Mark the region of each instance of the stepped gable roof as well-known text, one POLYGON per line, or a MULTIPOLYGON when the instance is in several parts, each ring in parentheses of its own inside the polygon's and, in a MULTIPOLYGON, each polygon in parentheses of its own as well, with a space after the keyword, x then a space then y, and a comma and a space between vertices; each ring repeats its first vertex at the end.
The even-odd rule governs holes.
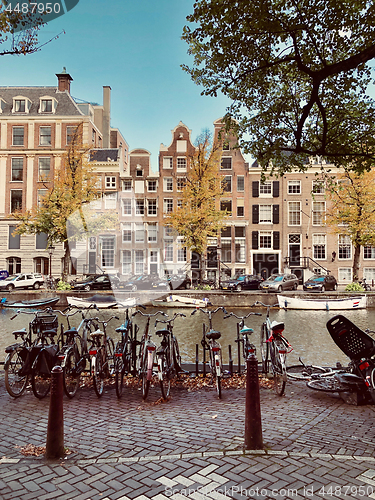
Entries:
POLYGON ((2 111, 0 116, 15 116, 15 115, 24 117, 31 116, 59 116, 63 115, 68 116, 83 116, 83 113, 79 109, 72 97, 68 92, 64 92, 58 91, 57 87, 4 87, 0 86, 0 99, 2 100, 1 107, 2 111), (21 96, 27 98, 31 101, 31 106, 28 113, 12 113, 13 105, 13 97, 21 96), (56 99, 57 105, 55 113, 39 113, 40 101, 41 97, 50 97, 56 99))
POLYGON ((90 161, 101 162, 113 161, 113 162, 118 160, 119 152, 120 151, 116 148, 117 149, 99 149, 91 150, 90 153, 90 161))

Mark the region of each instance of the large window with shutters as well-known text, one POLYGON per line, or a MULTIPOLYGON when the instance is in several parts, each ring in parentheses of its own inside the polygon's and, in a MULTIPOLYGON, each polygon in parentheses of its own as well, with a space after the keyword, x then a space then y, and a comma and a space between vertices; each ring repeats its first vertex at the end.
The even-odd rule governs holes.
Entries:
POLYGON ((260 205, 252 205, 252 224, 266 224, 268 223, 279 224, 279 205, 264 204, 260 205))
POLYGON ((280 231, 252 231, 252 250, 263 249, 267 249, 280 250, 280 231))
POLYGON ((252 181, 252 196, 255 198, 275 198, 279 197, 279 181, 265 181, 263 184, 259 181, 252 181))

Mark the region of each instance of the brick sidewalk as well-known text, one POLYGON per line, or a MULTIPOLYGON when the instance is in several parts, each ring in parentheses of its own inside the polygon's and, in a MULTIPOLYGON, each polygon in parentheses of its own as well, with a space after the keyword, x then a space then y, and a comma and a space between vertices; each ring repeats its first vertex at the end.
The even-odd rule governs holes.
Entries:
POLYGON ((81 500, 151 499, 162 500, 168 497, 178 500, 188 497, 197 500, 221 500, 232 498, 375 498, 374 406, 351 407, 337 397, 308 390, 302 382, 288 382, 286 395, 280 399, 269 389, 261 389, 261 404, 264 450, 243 452, 245 390, 223 390, 223 400, 218 400, 214 389, 193 392, 174 387, 171 401, 156 405, 160 395, 159 387, 150 388, 150 401, 144 403, 138 389, 127 390, 119 402, 113 387, 108 387, 99 401, 91 389, 82 389, 73 400, 64 399, 65 444, 72 452, 64 459, 49 462, 42 457, 25 457, 19 450, 26 445, 45 446, 49 399, 39 401, 29 391, 15 401, 6 393, 2 374, 0 375, 0 498, 6 500, 76 499, 81 500))

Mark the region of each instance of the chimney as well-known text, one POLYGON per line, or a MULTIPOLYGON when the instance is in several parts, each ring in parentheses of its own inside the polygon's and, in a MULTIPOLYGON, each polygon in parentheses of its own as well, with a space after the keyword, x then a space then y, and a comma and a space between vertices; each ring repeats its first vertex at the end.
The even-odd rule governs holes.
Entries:
POLYGON ((70 81, 73 81, 72 77, 66 72, 66 68, 64 67, 63 66, 63 70, 61 73, 57 74, 56 75, 58 79, 58 91, 62 92, 67 91, 70 95, 70 81))
POLYGON ((110 148, 110 108, 111 86, 103 86, 103 143, 103 148, 105 149, 110 148))

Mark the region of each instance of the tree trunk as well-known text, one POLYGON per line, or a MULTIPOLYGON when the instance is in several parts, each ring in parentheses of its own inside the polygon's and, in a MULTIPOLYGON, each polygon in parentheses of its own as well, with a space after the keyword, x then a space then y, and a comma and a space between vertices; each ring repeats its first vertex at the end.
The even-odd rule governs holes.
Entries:
POLYGON ((64 255, 63 274, 63 281, 67 281, 69 273, 70 261, 70 250, 69 243, 70 242, 66 241, 64 243, 64 248, 65 252, 64 255))
POLYGON ((359 279, 359 268, 360 252, 360 248, 361 248, 359 244, 355 244, 357 245, 354 245, 354 249, 353 266, 352 270, 353 274, 353 282, 357 282, 359 279))

